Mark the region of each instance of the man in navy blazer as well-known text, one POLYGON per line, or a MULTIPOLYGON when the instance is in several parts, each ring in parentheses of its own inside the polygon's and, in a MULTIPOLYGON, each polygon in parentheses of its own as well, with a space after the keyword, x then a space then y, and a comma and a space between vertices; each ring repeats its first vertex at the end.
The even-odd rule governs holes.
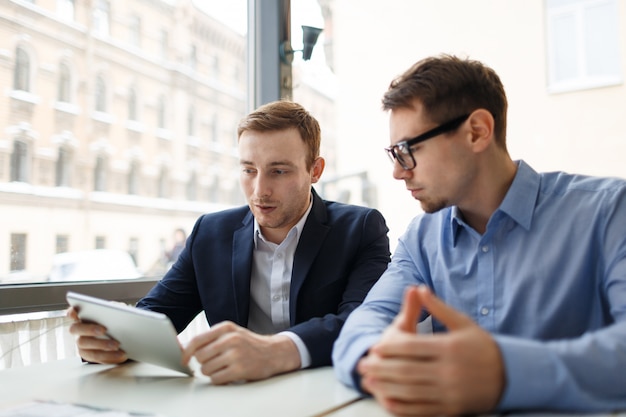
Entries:
MULTIPOLYGON (((203 215, 197 221, 178 260, 137 306, 166 314, 180 333, 198 313, 204 311, 210 330, 194 337, 184 349, 184 360, 197 359, 203 372, 216 384, 259 379, 301 368, 330 365, 332 347, 347 316, 361 303, 390 261, 388 230, 383 217, 377 210, 327 201, 320 198, 313 188, 323 172, 324 160, 319 155, 321 135, 318 122, 298 104, 287 101, 279 101, 262 106, 241 120, 238 130, 242 188, 248 200, 248 206, 203 215)), ((81 357, 93 362, 119 363, 127 359, 122 351, 95 338, 98 325, 76 322, 69 331, 80 336, 77 341, 81 357)))

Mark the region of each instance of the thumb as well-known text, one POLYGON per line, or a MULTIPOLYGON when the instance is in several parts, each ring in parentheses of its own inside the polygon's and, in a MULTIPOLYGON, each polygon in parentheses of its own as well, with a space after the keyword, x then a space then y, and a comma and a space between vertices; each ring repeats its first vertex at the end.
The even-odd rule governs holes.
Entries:
POLYGON ((416 291, 417 296, 424 307, 431 315, 445 326, 449 330, 457 330, 466 327, 476 325, 468 316, 449 306, 437 297, 425 286, 420 286, 416 291))
POLYGON ((417 333, 416 329, 421 310, 421 302, 418 295, 417 288, 418 287, 412 286, 406 289, 404 294, 403 301, 400 312, 399 313, 394 321, 398 328, 403 331, 413 333, 417 333))

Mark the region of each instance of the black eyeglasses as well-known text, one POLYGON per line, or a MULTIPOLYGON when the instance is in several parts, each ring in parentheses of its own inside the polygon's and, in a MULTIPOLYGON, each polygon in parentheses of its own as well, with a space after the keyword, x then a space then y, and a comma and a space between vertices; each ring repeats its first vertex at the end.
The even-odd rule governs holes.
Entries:
POLYGON ((385 149, 392 163, 393 163, 397 160, 403 169, 410 170, 416 166, 416 162, 412 154, 411 147, 416 144, 439 135, 453 130, 459 127, 471 114, 465 114, 442 124, 422 134, 411 139, 405 140, 385 149))

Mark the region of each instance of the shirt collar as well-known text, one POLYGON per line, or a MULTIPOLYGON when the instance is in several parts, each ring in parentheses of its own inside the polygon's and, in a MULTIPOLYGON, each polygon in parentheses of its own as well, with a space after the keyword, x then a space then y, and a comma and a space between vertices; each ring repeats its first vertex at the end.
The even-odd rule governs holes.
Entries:
MULTIPOLYGON (((293 233, 295 228, 296 237, 296 241, 299 241, 300 236, 305 224, 309 214, 311 211, 313 203, 312 197, 308 208, 306 211, 296 224, 289 230, 288 236, 293 233)), ((263 236, 256 218, 254 218, 254 246, 257 250, 258 239, 266 240, 263 236)))
MULTIPOLYGON (((518 224, 528 230, 530 229, 535 208, 540 188, 541 180, 541 176, 522 160, 516 161, 518 168, 513 181, 502 202, 492 217, 499 212, 505 214, 518 224)), ((450 224, 451 237, 454 245, 456 245, 456 241, 460 227, 466 225, 459 211, 458 207, 454 206, 451 211, 450 224)))

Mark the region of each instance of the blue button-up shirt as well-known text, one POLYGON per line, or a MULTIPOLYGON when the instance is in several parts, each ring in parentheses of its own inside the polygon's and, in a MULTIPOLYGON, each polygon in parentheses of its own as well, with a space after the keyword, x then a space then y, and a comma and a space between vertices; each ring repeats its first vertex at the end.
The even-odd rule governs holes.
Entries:
MULTIPOLYGON (((626 410, 626 180, 598 178, 556 172, 539 174, 520 160, 515 178, 500 206, 492 215, 482 235, 465 223, 455 207, 416 217, 400 239, 390 266, 370 292, 362 305, 349 317, 335 346, 333 359, 339 379, 358 388, 358 377, 354 371, 357 362, 380 337, 381 333, 399 311, 404 291, 408 285, 425 285, 448 304, 464 313, 493 335, 501 351, 506 371, 506 386, 498 409, 549 409, 591 411, 626 410)), ((445 331, 444 327, 434 319, 433 332, 445 331)))

